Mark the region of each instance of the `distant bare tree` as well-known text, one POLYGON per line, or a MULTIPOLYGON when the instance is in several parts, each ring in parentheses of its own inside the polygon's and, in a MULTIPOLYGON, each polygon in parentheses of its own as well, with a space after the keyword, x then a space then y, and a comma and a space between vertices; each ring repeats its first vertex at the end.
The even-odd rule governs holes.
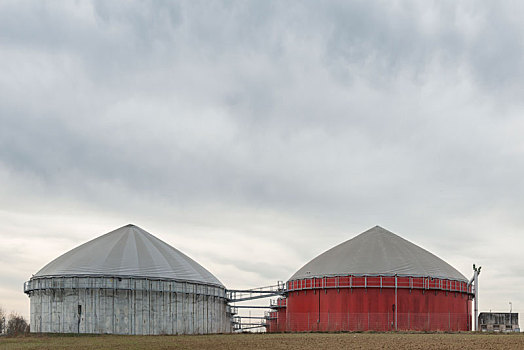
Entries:
POLYGON ((0 335, 5 333, 6 331, 6 313, 2 306, 0 306, 0 335))
POLYGON ((15 313, 10 313, 9 318, 7 325, 7 334, 13 336, 19 335, 21 334, 28 333, 29 331, 29 325, 23 316, 19 315, 15 313))

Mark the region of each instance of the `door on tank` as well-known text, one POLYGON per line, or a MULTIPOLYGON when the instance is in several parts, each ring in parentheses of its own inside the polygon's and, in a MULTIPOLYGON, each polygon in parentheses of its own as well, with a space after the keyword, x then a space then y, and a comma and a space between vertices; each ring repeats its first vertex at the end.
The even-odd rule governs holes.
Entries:
POLYGON ((78 305, 78 311, 77 318, 78 316, 77 325, 77 332, 80 333, 80 326, 82 311, 82 305, 78 305))

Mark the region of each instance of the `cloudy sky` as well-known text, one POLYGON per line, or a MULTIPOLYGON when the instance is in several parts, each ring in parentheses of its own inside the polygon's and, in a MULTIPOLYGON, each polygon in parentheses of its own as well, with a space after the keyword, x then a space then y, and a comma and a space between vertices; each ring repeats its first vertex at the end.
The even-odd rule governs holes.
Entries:
POLYGON ((514 310, 524 312, 524 271, 522 253, 524 242, 524 9, 522 2, 297 1, 170 1, 0 1, 0 306, 29 316, 29 300, 23 293, 23 283, 51 260, 81 243, 132 222, 188 254, 215 274, 229 289, 269 285, 286 279, 317 254, 378 224, 433 252, 470 277, 473 263, 482 264, 480 310, 508 311, 511 300, 514 310))

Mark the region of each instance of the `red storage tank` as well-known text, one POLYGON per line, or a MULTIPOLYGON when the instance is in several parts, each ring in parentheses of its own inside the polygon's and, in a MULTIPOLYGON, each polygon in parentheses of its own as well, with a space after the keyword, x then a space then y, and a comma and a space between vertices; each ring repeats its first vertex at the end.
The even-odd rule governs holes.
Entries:
POLYGON ((471 311, 472 289, 465 277, 453 267, 438 257, 414 244, 380 227, 377 226, 327 251, 312 260, 295 273, 287 283, 286 307, 279 309, 279 314, 285 309, 285 318, 279 315, 280 322, 269 330, 298 332, 307 331, 364 331, 417 330, 466 331, 471 329, 471 311), (280 323, 285 320, 285 327, 280 323))
POLYGON ((265 316, 266 323, 266 332, 270 333, 273 332, 278 332, 277 319, 277 311, 271 311, 267 312, 265 316))
POLYGON ((271 300, 270 308, 273 309, 266 314, 266 332, 286 332, 286 298, 281 297, 276 300, 271 300))

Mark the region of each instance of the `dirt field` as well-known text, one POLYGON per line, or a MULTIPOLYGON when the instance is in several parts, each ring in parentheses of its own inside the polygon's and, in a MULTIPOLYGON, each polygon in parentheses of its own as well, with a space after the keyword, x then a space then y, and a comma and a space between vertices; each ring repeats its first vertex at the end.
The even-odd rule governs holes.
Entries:
POLYGON ((193 336, 118 336, 108 335, 92 336, 34 335, 16 338, 0 337, 0 349, 146 349, 150 350, 159 349, 211 349, 215 350, 230 349, 301 349, 445 349, 524 349, 524 334, 475 334, 471 333, 453 334, 413 334, 391 333, 341 333, 337 334, 317 333, 305 334, 244 334, 193 336))

